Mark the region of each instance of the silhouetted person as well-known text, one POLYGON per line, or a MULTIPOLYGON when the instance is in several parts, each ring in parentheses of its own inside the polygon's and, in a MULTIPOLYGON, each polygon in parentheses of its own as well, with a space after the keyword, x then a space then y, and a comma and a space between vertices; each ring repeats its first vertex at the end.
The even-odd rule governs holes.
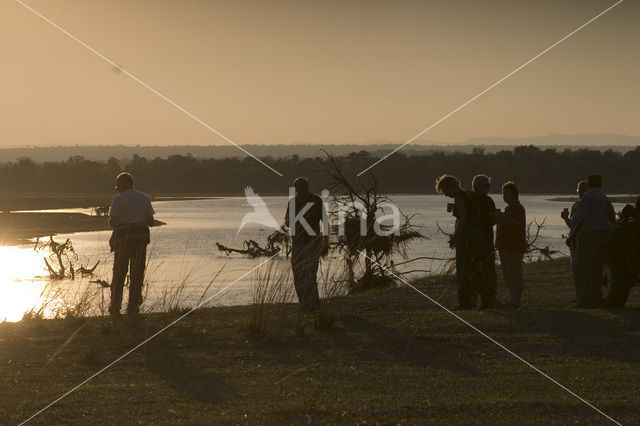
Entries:
POLYGON ((576 253, 575 283, 578 302, 577 307, 590 308, 599 307, 602 303, 602 296, 601 292, 603 253, 605 239, 610 223, 615 222, 615 210, 606 195, 601 191, 602 179, 599 175, 590 175, 587 180, 589 188, 576 210, 574 219, 575 225, 567 240, 567 246, 577 246, 576 253))
POLYGON ((450 247, 456 249, 456 275, 458 286, 458 293, 459 309, 474 309, 474 293, 479 293, 478 289, 482 286, 482 280, 480 250, 482 238, 478 218, 478 209, 473 193, 462 189, 458 179, 453 176, 444 174, 436 180, 436 191, 454 200, 453 213, 456 218, 455 230, 450 240, 450 247))
POLYGON ((477 290, 481 299, 480 309, 490 309, 495 306, 496 284, 497 276, 495 262, 494 233, 493 228, 495 224, 495 204, 492 198, 488 194, 490 189, 491 181, 489 177, 485 175, 476 175, 473 179, 472 186, 475 193, 479 216, 479 224, 481 229, 482 239, 480 251, 481 265, 481 280, 478 281, 480 286, 477 290))
POLYGON ((154 223, 154 213, 149 196, 134 189, 134 180, 130 174, 125 172, 118 175, 116 179, 116 189, 119 194, 114 197, 110 210, 109 225, 114 228, 110 241, 110 247, 114 255, 113 277, 111 285, 111 300, 109 311, 112 316, 119 317, 120 313, 124 284, 128 271, 130 276, 129 293, 129 299, 127 307, 127 314, 135 316, 139 313, 139 308, 142 302, 142 289, 144 278, 147 245, 150 241, 149 227, 154 223))
POLYGON ((496 213, 497 222, 496 247, 499 251, 500 259, 505 281, 510 293, 510 301, 507 306, 515 308, 520 307, 523 288, 523 278, 522 273, 523 259, 527 244, 526 239, 526 212, 519 200, 519 192, 515 182, 508 181, 502 187, 503 199, 507 206, 504 213, 500 212, 496 213))
MULTIPOLYGON (((578 183, 576 192, 578 196, 579 200, 572 205, 570 211, 566 209, 561 212, 561 217, 569 228, 571 233, 575 227, 575 218, 577 209, 584 196, 585 192, 589 189, 587 180, 583 180, 578 183)), ((570 253, 571 269, 571 273, 572 281, 575 281, 576 255, 576 249, 575 244, 569 245, 570 253)))
POLYGON ((328 235, 327 222, 327 215, 320 197, 310 192, 308 180, 302 176, 294 180, 295 196, 289 200, 285 217, 285 228, 289 229, 292 243, 291 262, 295 288, 303 313, 319 309, 319 297, 317 281, 317 274, 320 257, 326 255, 328 251, 328 236, 321 235, 320 226, 322 222, 324 231, 328 235))

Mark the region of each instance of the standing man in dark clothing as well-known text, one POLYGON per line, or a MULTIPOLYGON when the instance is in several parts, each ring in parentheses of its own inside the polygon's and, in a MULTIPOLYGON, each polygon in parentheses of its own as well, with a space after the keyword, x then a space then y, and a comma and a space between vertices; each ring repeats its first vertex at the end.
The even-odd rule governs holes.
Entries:
MULTIPOLYGON (((584 180, 578 183, 577 189, 578 201, 573 204, 570 210, 566 209, 562 211, 561 216, 571 233, 575 227, 575 219, 577 210, 588 188, 588 182, 584 180)), ((571 271, 571 277, 575 285, 576 269, 576 257, 577 251, 575 244, 569 246, 570 251, 571 271)))
POLYGON ((491 309, 495 307, 495 300, 497 275, 495 263, 494 233, 493 228, 495 224, 495 204, 492 198, 488 195, 491 182, 490 177, 481 174, 474 177, 472 183, 473 189, 476 196, 476 201, 478 206, 479 222, 482 238, 480 253, 482 275, 478 282, 480 286, 477 290, 481 298, 481 302, 480 309, 491 309))
POLYGON ((328 251, 328 219, 326 210, 320 197, 310 192, 308 180, 302 176, 294 180, 295 194, 289 201, 284 224, 285 229, 289 229, 292 243, 291 260, 295 288, 303 313, 319 309, 319 297, 317 281, 317 274, 320 257, 326 255, 328 251), (323 225, 324 236, 320 231, 321 221, 323 225))
POLYGON ((527 248, 526 225, 526 212, 524 207, 519 201, 519 190, 514 182, 509 181, 502 185, 503 199, 507 206, 504 212, 496 212, 497 226, 495 247, 498 249, 505 282, 510 292, 510 301, 506 307, 516 308, 520 307, 523 288, 523 258, 527 248))
POLYGON ((567 245, 572 246, 577 245, 576 258, 576 273, 575 282, 578 307, 587 308, 594 308, 602 305, 602 295, 601 291, 603 255, 606 234, 611 223, 615 222, 615 211, 607 196, 601 191, 602 177, 595 175, 590 175, 587 180, 589 188, 577 208, 574 220, 575 225, 567 240, 567 245))
POLYGON ((109 309, 110 315, 119 318, 122 300, 124 284, 128 270, 130 273, 129 301, 127 307, 127 314, 134 316, 139 313, 139 308, 142 302, 142 288, 144 280, 146 257, 146 248, 150 240, 149 227, 154 225, 154 213, 149 196, 134 189, 134 181, 132 175, 126 172, 118 175, 116 179, 116 189, 119 194, 114 197, 110 210, 109 225, 114 228, 110 241, 110 247, 114 255, 113 277, 111 285, 111 301, 109 309))
POLYGON ((455 230, 450 241, 450 246, 456 250, 456 275, 458 286, 459 309, 471 309, 475 308, 473 300, 475 294, 481 286, 480 282, 482 278, 480 252, 482 238, 478 220, 478 209, 473 193, 462 189, 458 179, 453 176, 445 174, 436 179, 436 191, 454 200, 453 213, 456 218, 455 230))

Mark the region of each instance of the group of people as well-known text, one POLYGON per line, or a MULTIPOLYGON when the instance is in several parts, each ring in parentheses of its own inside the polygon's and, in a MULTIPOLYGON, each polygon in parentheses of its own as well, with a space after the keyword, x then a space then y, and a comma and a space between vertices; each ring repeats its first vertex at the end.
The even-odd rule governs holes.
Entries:
MULTIPOLYGON (((502 197, 507 206, 503 212, 495 208, 495 204, 488 194, 491 182, 487 175, 476 175, 472 182, 473 191, 463 189, 456 177, 445 174, 436 179, 436 190, 455 201, 447 207, 456 218, 455 230, 450 239, 450 246, 456 250, 456 274, 458 285, 459 309, 473 309, 480 297, 480 309, 492 309, 496 304, 496 280, 495 251, 498 251, 506 285, 510 293, 510 300, 505 306, 516 308, 520 306, 523 288, 522 265, 527 246, 525 209, 519 201, 519 192, 515 182, 509 181, 502 185, 502 197), (496 228, 495 245, 493 229, 494 224, 496 228)), ((615 222, 615 211, 610 201, 602 190, 602 176, 592 175, 578 183, 577 192, 579 199, 570 209, 566 209, 560 214, 571 231, 566 241, 570 249, 571 261, 571 274, 576 294, 578 308, 596 308, 603 304, 601 289, 603 256, 606 237, 610 225, 615 222)))
POLYGON ((519 190, 514 182, 508 181, 502 185, 502 196, 507 206, 503 212, 495 207, 495 203, 489 195, 491 180, 487 175, 476 175, 472 182, 472 191, 463 189, 459 181, 455 176, 444 174, 436 180, 436 191, 454 200, 447 208, 456 218, 454 231, 450 238, 450 246, 455 249, 455 259, 459 309, 475 309, 478 297, 480 301, 479 309, 493 309, 496 305, 497 277, 494 252, 498 251, 505 281, 510 293, 510 300, 505 306, 516 308, 520 307, 523 288, 522 265, 527 246, 526 235, 526 212, 519 200, 519 190), (494 242, 494 226, 496 226, 496 233, 494 242))
MULTIPOLYGON (((479 309, 491 309, 496 307, 497 278, 495 253, 498 252, 505 282, 510 294, 506 307, 520 308, 523 289, 522 261, 527 250, 526 223, 526 212, 519 200, 519 189, 512 180, 502 184, 502 197, 507 206, 504 211, 498 210, 489 194, 491 178, 482 174, 474 176, 471 190, 464 190, 456 176, 445 174, 436 179, 436 191, 454 200, 446 207, 456 218, 454 231, 450 238, 450 246, 455 249, 455 260, 459 309, 476 309, 479 298, 479 309)), ((113 278, 111 285, 111 301, 109 311, 112 316, 120 316, 124 283, 128 272, 130 277, 130 285, 127 315, 137 316, 141 304, 149 229, 154 223, 154 212, 149 197, 135 189, 133 177, 125 172, 116 177, 116 194, 111 205, 109 223, 114 228, 110 241, 111 250, 114 254, 113 278)), ((578 184, 579 201, 561 214, 570 230, 567 243, 571 251, 571 270, 579 306, 588 308, 601 306, 602 256, 606 234, 610 223, 615 221, 615 213, 609 200, 601 189, 603 179, 595 174, 578 184)), ((320 233, 320 227, 327 224, 327 213, 321 198, 310 192, 308 179, 301 177, 294 180, 295 196, 289 200, 283 228, 289 232, 292 242, 291 261, 295 289, 303 311, 307 312, 319 309, 317 274, 320 258, 328 253, 328 232, 320 233)))

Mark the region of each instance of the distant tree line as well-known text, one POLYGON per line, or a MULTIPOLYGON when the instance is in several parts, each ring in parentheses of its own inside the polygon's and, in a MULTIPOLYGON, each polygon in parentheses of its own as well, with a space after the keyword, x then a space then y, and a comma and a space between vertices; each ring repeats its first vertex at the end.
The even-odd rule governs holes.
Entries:
MULTIPOLYGON (((77 155, 61 162, 35 162, 28 158, 0 164, 0 193, 104 193, 113 191, 114 176, 125 170, 133 174, 140 189, 151 194, 240 194, 246 186, 251 186, 260 194, 285 194, 292 179, 298 176, 308 176, 315 191, 328 187, 328 179, 322 167, 327 161, 326 157, 300 158, 296 155, 278 158, 263 157, 264 161, 283 174, 283 179, 251 158, 200 159, 187 155, 173 155, 166 158, 148 159, 135 155, 129 160, 111 158, 105 161, 91 161, 77 155)), ((535 146, 522 146, 489 154, 479 147, 470 153, 454 152, 407 156, 399 152, 391 156, 372 169, 382 191, 386 193, 434 193, 434 179, 444 173, 456 175, 467 189, 474 174, 483 173, 492 176, 496 192, 502 182, 513 179, 524 193, 574 193, 576 181, 596 172, 604 177, 605 191, 611 193, 640 193, 640 146, 625 153, 584 149, 558 151, 550 148, 542 149, 535 146)), ((338 157, 347 176, 354 179, 356 174, 378 160, 365 151, 361 151, 338 157)))

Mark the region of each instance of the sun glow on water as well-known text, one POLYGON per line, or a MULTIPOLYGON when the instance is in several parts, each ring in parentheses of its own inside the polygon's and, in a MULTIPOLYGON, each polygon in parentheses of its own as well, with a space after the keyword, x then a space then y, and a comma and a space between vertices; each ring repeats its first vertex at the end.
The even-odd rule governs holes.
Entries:
POLYGON ((18 321, 22 318, 24 313, 34 308, 37 310, 43 303, 43 293, 47 285, 46 281, 40 277, 44 272, 43 267, 44 265, 42 255, 28 248, 0 246, 0 321, 18 321))

